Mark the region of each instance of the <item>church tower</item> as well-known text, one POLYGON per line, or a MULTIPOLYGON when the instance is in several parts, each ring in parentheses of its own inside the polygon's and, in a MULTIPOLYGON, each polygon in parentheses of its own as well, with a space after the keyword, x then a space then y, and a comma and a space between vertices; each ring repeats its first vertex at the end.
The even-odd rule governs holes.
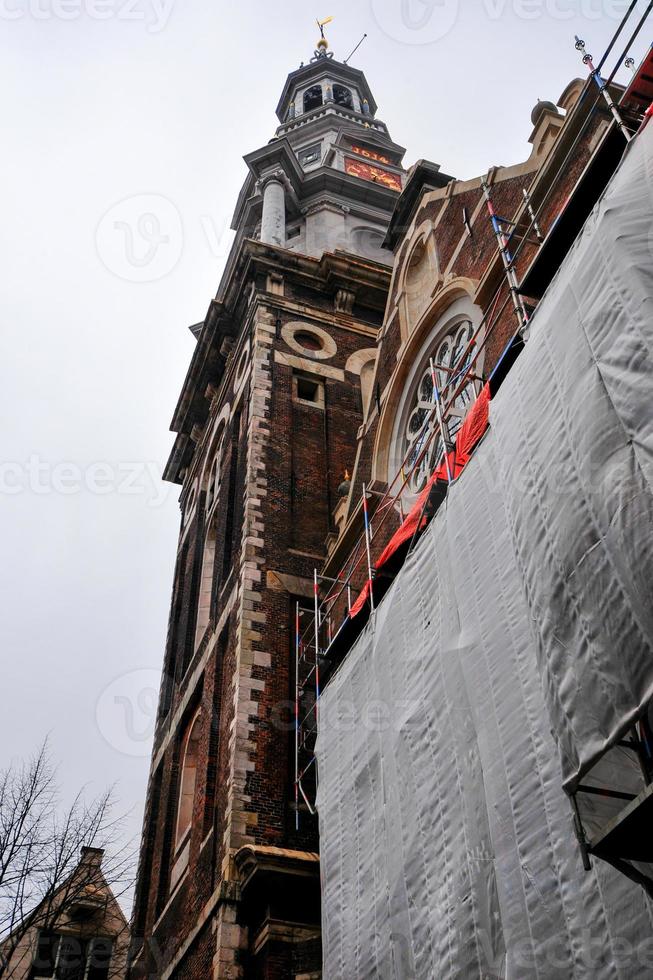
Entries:
POLYGON ((203 322, 191 328, 197 342, 172 422, 176 438, 164 477, 180 486, 181 524, 156 731, 146 805, 133 924, 132 978, 268 978, 321 976, 318 820, 294 793, 294 622, 297 606, 312 604, 314 568, 321 566, 337 529, 341 483, 354 460, 357 435, 371 397, 371 378, 390 279, 392 254, 381 246, 404 179, 403 149, 392 141, 363 73, 333 58, 323 37, 312 59, 287 77, 277 108, 279 125, 272 140, 244 158, 249 170, 234 213, 235 240, 217 293, 203 322))

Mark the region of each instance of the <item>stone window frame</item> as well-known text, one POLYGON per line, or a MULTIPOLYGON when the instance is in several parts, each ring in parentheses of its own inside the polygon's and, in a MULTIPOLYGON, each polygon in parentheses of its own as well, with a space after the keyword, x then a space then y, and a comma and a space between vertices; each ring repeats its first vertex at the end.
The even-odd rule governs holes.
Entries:
POLYGON ((312 323, 304 321, 290 321, 281 327, 281 335, 286 344, 293 350, 306 358, 317 360, 329 360, 337 354, 337 344, 331 335, 320 327, 312 323), (315 350, 304 346, 296 340, 296 336, 303 333, 310 334, 316 337, 321 345, 321 349, 315 350))
POLYGON ((190 849, 190 840, 193 824, 193 814, 197 783, 197 778, 200 761, 199 754, 199 743, 202 733, 202 709, 200 705, 190 719, 185 729, 181 742, 179 776, 173 847, 173 862, 170 879, 170 890, 173 891, 179 883, 184 872, 188 866, 190 849), (193 754, 189 758, 190 750, 193 754))
POLYGON ((215 528, 214 514, 219 502, 221 483, 219 471, 223 461, 227 431, 232 415, 231 406, 227 403, 214 421, 208 451, 205 456, 205 461, 200 481, 200 487, 206 494, 204 505, 204 540, 198 593, 196 597, 197 611, 194 645, 194 651, 198 648, 209 625, 217 543, 215 528), (212 500, 208 499, 209 485, 214 472, 215 478, 212 500))
POLYGON ((325 407, 325 379, 318 375, 307 372, 295 371, 292 377, 292 397, 293 401, 299 404, 309 406, 323 411, 325 407), (302 380, 316 386, 316 391, 317 397, 314 399, 303 398, 300 393, 300 387, 302 380))

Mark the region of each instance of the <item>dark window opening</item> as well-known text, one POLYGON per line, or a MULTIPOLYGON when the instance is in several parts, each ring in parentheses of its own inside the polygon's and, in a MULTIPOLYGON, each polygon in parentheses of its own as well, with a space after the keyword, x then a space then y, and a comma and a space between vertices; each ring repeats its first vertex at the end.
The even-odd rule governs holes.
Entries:
POLYGON ((320 383, 303 377, 297 377, 297 397, 301 400, 317 404, 320 399, 320 383))
POLYGON ((321 144, 319 143, 302 149, 298 153, 298 158, 301 165, 305 166, 319 161, 321 153, 321 144))
POLYGON ((225 545, 222 568, 222 579, 226 581, 231 570, 234 540, 234 524, 236 497, 236 487, 239 457, 239 445, 241 425, 241 415, 239 411, 233 421, 231 445, 231 455, 229 475, 229 484, 225 530, 225 545))
POLYGON ((32 965, 30 976, 31 980, 36 980, 36 978, 50 978, 54 976, 58 949, 61 936, 44 930, 39 933, 36 952, 32 965))
POLYGON ((168 639, 168 650, 162 685, 162 695, 160 703, 160 719, 164 718, 170 709, 175 682, 178 678, 183 658, 183 645, 185 633, 184 616, 184 609, 186 597, 186 578, 189 560, 190 543, 186 540, 177 563, 177 576, 173 594, 173 600, 170 627, 168 639))
POLYGON ((199 536, 195 541, 192 557, 192 562, 186 572, 186 581, 190 580, 190 595, 185 596, 184 602, 185 626, 183 642, 182 655, 179 661, 179 668, 178 681, 183 678, 189 666, 193 656, 199 604, 197 600, 200 588, 202 570, 203 554, 202 540, 199 536))
POLYGON ((299 236, 301 231, 301 226, 295 226, 287 229, 286 236, 287 240, 293 239, 299 236))
POLYGON ((112 941, 107 938, 97 938, 92 941, 89 952, 87 964, 86 980, 107 980, 110 964, 112 952, 112 941))
POLYGON ((294 334, 294 340, 303 347, 309 350, 317 351, 322 350, 323 346, 321 338, 316 334, 306 331, 299 331, 294 334))
POLYGON ((303 108, 305 113, 320 107, 323 103, 322 86, 317 85, 311 87, 304 93, 303 102, 303 108))
POLYGON ((39 980, 39 978, 55 978, 55 980, 108 980, 113 945, 111 939, 105 938, 82 939, 74 936, 58 934, 43 930, 39 935, 35 954, 30 973, 30 980, 39 980))
POLYGON ((352 95, 349 89, 339 84, 334 84, 333 89, 333 96, 334 102, 340 106, 350 109, 353 109, 353 102, 352 95))

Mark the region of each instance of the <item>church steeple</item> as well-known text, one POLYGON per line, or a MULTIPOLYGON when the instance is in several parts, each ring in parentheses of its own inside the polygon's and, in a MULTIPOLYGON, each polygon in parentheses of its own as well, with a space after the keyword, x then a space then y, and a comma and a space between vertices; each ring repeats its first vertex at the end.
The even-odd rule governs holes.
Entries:
POLYGON ((264 242, 318 257, 325 251, 345 251, 390 264, 392 255, 381 248, 391 213, 404 183, 403 148, 392 141, 386 125, 376 116, 377 104, 363 72, 335 59, 328 46, 323 21, 319 25, 321 34, 311 61, 288 75, 276 111, 279 124, 272 140, 266 146, 244 157, 251 173, 240 196, 232 226, 244 237, 258 237, 264 242))

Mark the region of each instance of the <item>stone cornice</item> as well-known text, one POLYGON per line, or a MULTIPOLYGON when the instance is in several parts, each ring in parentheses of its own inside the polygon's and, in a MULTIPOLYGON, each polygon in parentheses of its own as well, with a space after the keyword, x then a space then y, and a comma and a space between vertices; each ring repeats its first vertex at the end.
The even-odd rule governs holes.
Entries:
MULTIPOLYGON (((251 171, 241 190, 231 224, 232 229, 236 230, 248 224, 248 210, 261 207, 262 195, 256 191, 256 183, 270 171, 279 168, 285 175, 289 186, 293 191, 295 206, 300 209, 303 202, 310 203, 312 198, 319 198, 329 194, 353 207, 358 203, 369 209, 374 208, 387 220, 394 210, 399 196, 398 192, 380 183, 364 180, 328 166, 322 166, 307 173, 303 172, 288 145, 280 142, 274 145, 275 152, 262 155, 253 154, 246 158, 251 171)), ((401 172, 401 168, 392 166, 393 172, 401 172)))

